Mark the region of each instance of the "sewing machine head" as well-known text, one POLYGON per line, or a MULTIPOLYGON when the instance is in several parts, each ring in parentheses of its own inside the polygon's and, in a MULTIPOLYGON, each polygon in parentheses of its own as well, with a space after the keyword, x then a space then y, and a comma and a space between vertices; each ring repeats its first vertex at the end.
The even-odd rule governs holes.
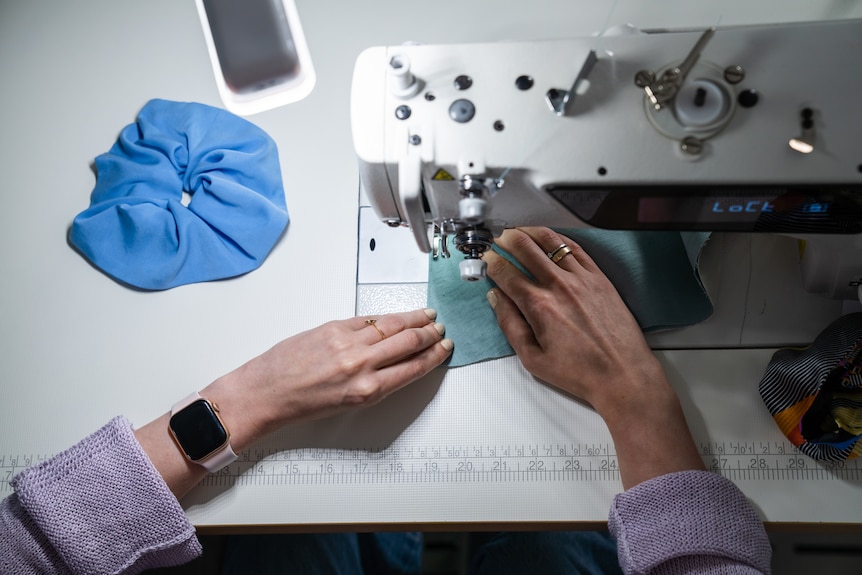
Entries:
POLYGON ((623 33, 555 41, 461 45, 411 45, 369 48, 357 59, 352 90, 352 126, 362 185, 378 216, 392 226, 409 225, 421 250, 448 256, 447 237, 465 257, 461 267, 465 280, 484 277, 482 255, 504 228, 529 225, 646 230, 760 231, 793 234, 857 234, 862 232, 862 116, 857 105, 862 83, 857 71, 862 65, 862 21, 842 22, 649 33, 624 28, 623 33))

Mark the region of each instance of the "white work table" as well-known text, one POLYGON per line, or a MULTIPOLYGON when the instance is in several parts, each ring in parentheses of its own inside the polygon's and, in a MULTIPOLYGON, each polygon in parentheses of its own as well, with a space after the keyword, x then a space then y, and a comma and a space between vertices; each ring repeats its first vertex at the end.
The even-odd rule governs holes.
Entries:
MULTIPOLYGON (((371 222, 359 226, 358 173, 350 135, 349 94, 354 59, 365 47, 414 41, 428 43, 543 39, 596 33, 608 24, 607 2, 377 1, 369 3, 296 1, 318 79, 312 94, 302 101, 248 118, 277 141, 291 222, 262 268, 232 280, 188 285, 161 292, 142 292, 120 286, 88 263, 66 243, 73 216, 87 207, 94 182, 93 158, 106 151, 149 99, 160 98, 221 106, 193 0, 81 0, 74 2, 0 0, 0 170, 2 174, 0 231, 0 497, 12 493, 6 481, 21 468, 68 447, 120 413, 139 426, 163 413, 176 401, 286 337, 333 319, 423 305, 422 256, 411 247, 396 250, 391 281, 362 280, 363 249, 359 233, 377 233, 371 222)), ((601 420, 592 411, 533 381, 513 357, 435 373, 370 409, 287 429, 241 455, 240 461, 208 479, 183 502, 195 525, 300 529, 311 526, 452 525, 588 526, 605 521, 610 498, 621 489, 612 444, 601 420)), ((768 522, 862 524, 862 464, 822 465, 794 452, 770 418, 757 393, 757 383, 777 345, 807 343, 842 311, 842 304, 800 292, 789 238, 721 236, 708 244, 704 274, 716 302, 715 318, 685 331, 650 336, 676 388, 706 462, 741 486, 768 522)), ((862 17, 862 6, 839 2, 786 1, 702 3, 618 1, 609 23, 631 23, 648 29, 862 17)))

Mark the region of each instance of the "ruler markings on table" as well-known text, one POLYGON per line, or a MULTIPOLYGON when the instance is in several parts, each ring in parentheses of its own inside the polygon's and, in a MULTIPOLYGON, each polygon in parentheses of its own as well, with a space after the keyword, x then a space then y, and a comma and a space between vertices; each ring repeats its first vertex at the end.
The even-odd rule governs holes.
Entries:
MULTIPOLYGON (((397 446, 382 450, 305 448, 281 451, 252 449, 241 452, 238 461, 204 480, 203 487, 222 487, 235 484, 257 486, 289 484, 364 484, 443 483, 572 482, 619 481, 619 463, 612 443, 552 443, 530 444, 492 445, 397 446)), ((714 441, 699 443, 700 454, 707 468, 734 481, 862 481, 862 461, 820 462, 808 458, 786 441, 714 441)), ((17 473, 30 465, 49 459, 47 454, 35 455, 0 455, 0 493, 12 491, 7 482, 17 473)))

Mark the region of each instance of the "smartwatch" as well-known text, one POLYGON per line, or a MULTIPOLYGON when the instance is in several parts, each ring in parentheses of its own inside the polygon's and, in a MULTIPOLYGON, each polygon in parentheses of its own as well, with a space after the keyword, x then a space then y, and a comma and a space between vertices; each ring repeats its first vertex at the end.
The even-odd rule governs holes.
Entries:
POLYGON ((199 393, 195 392, 172 406, 169 424, 170 434, 188 460, 200 465, 210 472, 216 472, 238 458, 230 446, 230 433, 218 414, 218 407, 213 403, 201 397, 199 393))

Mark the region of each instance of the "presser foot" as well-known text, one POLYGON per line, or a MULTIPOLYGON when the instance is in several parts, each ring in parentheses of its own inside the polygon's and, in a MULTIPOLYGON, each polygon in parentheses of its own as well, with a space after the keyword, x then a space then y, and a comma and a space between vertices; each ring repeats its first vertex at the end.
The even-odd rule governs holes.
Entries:
POLYGON ((471 227, 461 231, 454 236, 455 245, 457 249, 465 255, 465 259, 459 264, 461 279, 468 281, 478 281, 487 278, 487 265, 481 258, 485 251, 489 250, 493 242, 493 234, 483 227, 471 227))

